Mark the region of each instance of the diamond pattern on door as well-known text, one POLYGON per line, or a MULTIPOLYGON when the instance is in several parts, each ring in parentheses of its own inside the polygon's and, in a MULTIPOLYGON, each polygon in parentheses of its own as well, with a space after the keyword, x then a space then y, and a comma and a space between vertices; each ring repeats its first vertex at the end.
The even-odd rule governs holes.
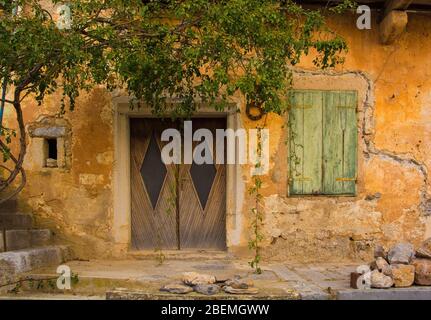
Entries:
POLYGON ((161 153, 154 134, 152 134, 140 171, 142 177, 152 205, 153 209, 156 207, 160 192, 163 186, 163 185, 167 172, 166 165, 162 162, 161 153))
POLYGON ((205 163, 200 165, 193 162, 190 169, 190 173, 197 193, 203 210, 205 210, 206 205, 217 171, 214 164, 207 164, 205 163))

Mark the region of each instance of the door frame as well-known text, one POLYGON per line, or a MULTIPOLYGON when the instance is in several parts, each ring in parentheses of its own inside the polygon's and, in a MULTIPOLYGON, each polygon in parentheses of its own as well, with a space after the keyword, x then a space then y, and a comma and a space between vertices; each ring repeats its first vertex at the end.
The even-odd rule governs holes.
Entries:
MULTIPOLYGON (((130 175, 130 118, 154 118, 149 108, 144 106, 140 107, 134 106, 132 109, 129 96, 119 96, 112 99, 112 105, 114 113, 114 159, 112 176, 113 180, 112 188, 113 194, 113 211, 112 232, 115 248, 123 252, 127 252, 131 250, 131 198, 130 175)), ((239 246, 243 224, 242 210, 245 192, 245 184, 242 179, 241 164, 236 164, 230 165, 226 163, 226 245, 228 252, 231 247, 239 246)), ((240 101, 229 105, 225 111, 217 111, 204 105, 202 105, 193 117, 202 118, 212 118, 217 117, 226 119, 226 128, 235 130, 242 128, 240 113, 237 111, 240 105, 240 101)), ((238 153, 237 147, 235 152, 238 153)))

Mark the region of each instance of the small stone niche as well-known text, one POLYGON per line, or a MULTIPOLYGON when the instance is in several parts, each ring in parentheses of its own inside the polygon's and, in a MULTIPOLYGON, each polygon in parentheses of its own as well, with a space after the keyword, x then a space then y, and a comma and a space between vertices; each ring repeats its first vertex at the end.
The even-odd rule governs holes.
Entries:
POLYGON ((57 168, 58 166, 58 147, 57 147, 59 140, 56 138, 47 138, 49 139, 44 139, 44 153, 45 163, 45 167, 50 168, 57 168))
POLYGON ((34 168, 46 168, 51 169, 60 168, 65 169, 70 167, 71 158, 70 149, 70 140, 71 132, 69 123, 64 119, 52 117, 44 117, 33 123, 29 124, 28 131, 31 139, 29 151, 31 160, 30 166, 34 168))

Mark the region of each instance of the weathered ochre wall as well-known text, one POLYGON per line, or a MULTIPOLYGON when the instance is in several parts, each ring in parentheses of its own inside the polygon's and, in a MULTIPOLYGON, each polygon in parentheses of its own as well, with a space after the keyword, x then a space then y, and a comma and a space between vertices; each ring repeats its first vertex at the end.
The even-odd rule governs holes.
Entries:
MULTIPOLYGON (((407 32, 393 45, 383 46, 379 43, 377 26, 375 20, 372 30, 357 30, 355 16, 345 16, 331 22, 333 26, 348 42, 350 49, 345 64, 328 74, 321 74, 311 66, 312 57, 306 57, 295 75, 295 86, 299 88, 336 89, 355 89, 359 91, 358 129, 359 133, 359 156, 358 193, 356 197, 315 197, 293 198, 287 197, 287 157, 285 116, 269 115, 266 122, 270 132, 271 165, 269 174, 264 177, 263 193, 265 218, 263 228, 265 236, 263 253, 266 258, 299 261, 337 261, 351 259, 368 259, 375 243, 389 244, 401 240, 407 240, 417 244, 431 233, 431 184, 427 174, 431 164, 431 22, 430 15, 410 14, 407 32)), ((113 131, 113 116, 111 95, 101 88, 79 97, 75 112, 66 112, 64 117, 71 125, 71 167, 63 169, 40 169, 32 167, 32 153, 27 156, 28 184, 19 197, 22 209, 32 209, 38 225, 50 227, 57 233, 59 241, 70 243, 80 258, 122 257, 113 240, 113 204, 112 169, 114 156, 113 131)), ((250 233, 251 202, 247 190, 252 183, 247 169, 243 171, 245 183, 240 238, 230 250, 245 253, 250 233)), ((56 95, 47 99, 40 108, 29 100, 24 107, 26 123, 33 123, 43 116, 54 115, 59 111, 60 97, 56 95)), ((251 121, 242 115, 242 123, 245 128, 252 128, 261 123, 251 121)), ((9 110, 6 119, 13 126, 13 113, 9 110)), ((29 150, 33 140, 29 139, 29 150)))
MULTIPOLYGON (((66 113, 64 117, 70 124, 72 133, 71 138, 71 168, 59 169, 34 167, 32 160, 32 147, 33 139, 28 139, 29 144, 25 164, 28 182, 24 190, 19 196, 21 210, 32 210, 37 226, 50 228, 54 231, 59 242, 71 244, 79 256, 88 257, 98 255, 110 255, 112 248, 111 226, 112 222, 112 193, 111 176, 113 160, 113 134, 110 95, 102 89, 96 89, 88 94, 83 93, 79 99, 78 106, 75 111, 66 113)), ((33 123, 47 116, 59 114, 60 96, 56 95, 49 98, 39 107, 29 99, 24 108, 24 116, 26 123, 33 123)), ((12 110, 8 109, 7 120, 11 123, 14 116, 12 110)))

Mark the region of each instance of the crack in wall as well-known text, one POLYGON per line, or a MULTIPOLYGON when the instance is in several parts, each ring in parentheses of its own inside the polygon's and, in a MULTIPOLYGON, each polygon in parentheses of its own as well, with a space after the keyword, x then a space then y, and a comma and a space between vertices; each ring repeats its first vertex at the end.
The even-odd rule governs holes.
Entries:
POLYGON ((375 111, 374 88, 373 81, 369 78, 365 72, 361 71, 329 72, 322 72, 314 71, 292 68, 293 73, 299 74, 325 76, 340 77, 340 76, 351 75, 357 76, 363 79, 367 85, 366 95, 363 107, 362 130, 362 138, 366 149, 363 152, 367 159, 371 155, 379 157, 383 159, 394 161, 404 166, 410 166, 419 171, 423 178, 423 184, 420 191, 421 193, 421 200, 418 206, 419 209, 424 216, 428 216, 431 215, 431 197, 427 192, 429 180, 427 168, 425 164, 410 156, 405 154, 399 154, 385 150, 376 148, 374 140, 375 136, 375 111))
POLYGON ((366 148, 364 152, 366 156, 370 154, 389 160, 394 161, 405 166, 411 166, 417 169, 423 177, 423 184, 421 190, 421 201, 418 207, 421 211, 423 215, 427 215, 431 214, 430 208, 428 208, 430 200, 427 190, 428 186, 428 173, 426 165, 416 159, 405 154, 399 154, 385 150, 379 149, 375 146, 375 112, 374 87, 371 79, 369 79, 365 73, 360 71, 358 72, 352 72, 364 79, 367 83, 368 88, 367 89, 366 98, 364 104, 364 113, 362 130, 363 138, 366 148), (367 132, 366 128, 367 120, 371 126, 371 130, 367 132))

